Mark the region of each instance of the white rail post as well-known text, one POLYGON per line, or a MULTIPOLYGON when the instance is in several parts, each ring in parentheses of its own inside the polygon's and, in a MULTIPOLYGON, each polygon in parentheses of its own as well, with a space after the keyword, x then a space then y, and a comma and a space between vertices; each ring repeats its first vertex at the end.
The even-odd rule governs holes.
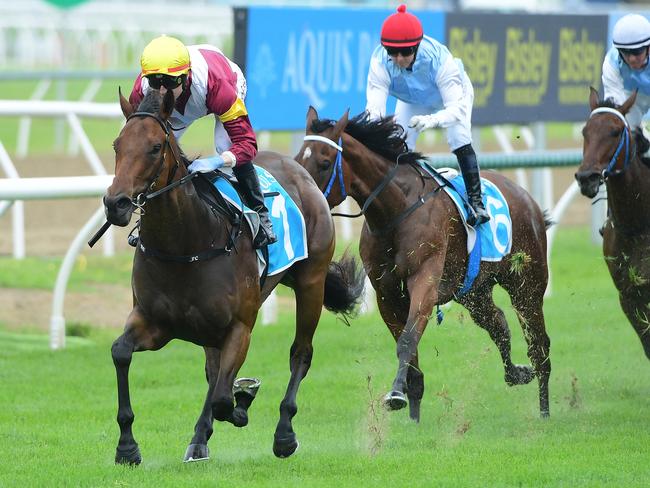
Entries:
POLYGON ((68 280, 78 254, 81 248, 87 241, 91 234, 99 228, 104 219, 104 208, 102 204, 76 236, 66 254, 58 273, 53 294, 52 311, 50 322, 50 347, 54 350, 65 347, 65 320, 63 313, 65 294, 68 280))
MULTIPOLYGON (((18 200, 13 202, 12 213, 12 225, 13 257, 16 259, 22 259, 26 256, 25 245, 24 220, 24 206, 23 202, 18 200)), ((0 165, 10 179, 19 179, 20 177, 7 152, 0 140, 0 165)), ((0 216, 11 205, 11 201, 2 201, 0 208, 0 216)))

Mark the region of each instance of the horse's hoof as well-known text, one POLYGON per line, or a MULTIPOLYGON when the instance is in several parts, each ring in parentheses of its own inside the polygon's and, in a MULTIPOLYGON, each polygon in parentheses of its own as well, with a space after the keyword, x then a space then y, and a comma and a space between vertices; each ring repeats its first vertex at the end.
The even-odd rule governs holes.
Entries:
POLYGON ((541 410, 540 413, 540 417, 543 419, 547 419, 550 417, 550 413, 549 410, 541 410))
POLYGON ((528 365, 513 365, 511 370, 507 371, 505 375, 505 381, 508 386, 521 385, 530 383, 534 379, 535 375, 534 371, 532 367, 528 365))
POLYGON ((135 466, 140 464, 142 460, 138 445, 135 442, 133 445, 123 448, 118 446, 116 450, 115 461, 116 464, 135 466))
POLYGON ((251 402, 255 397, 257 392, 261 384, 260 380, 256 378, 237 378, 233 384, 233 395, 236 397, 242 393, 250 397, 251 397, 251 402))
POLYGON ((184 458, 184 462, 191 462, 204 461, 209 460, 209 450, 207 444, 190 444, 187 449, 184 458))
POLYGON ((244 427, 248 424, 248 416, 246 410, 238 406, 233 410, 231 422, 234 426, 239 428, 244 427))
POLYGON ((408 403, 405 395, 401 392, 393 390, 386 394, 384 398, 384 403, 385 407, 389 410, 399 410, 405 407, 408 403))
POLYGON ((296 435, 292 433, 291 435, 285 438, 281 438, 275 437, 274 440, 273 451, 276 457, 281 458, 286 458, 290 456, 296 452, 299 446, 299 442, 297 440, 296 435))

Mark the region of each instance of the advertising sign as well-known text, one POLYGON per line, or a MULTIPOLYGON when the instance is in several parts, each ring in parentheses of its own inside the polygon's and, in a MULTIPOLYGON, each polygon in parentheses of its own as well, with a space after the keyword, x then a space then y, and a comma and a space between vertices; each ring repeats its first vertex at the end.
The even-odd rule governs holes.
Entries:
POLYGON ((499 123, 525 123, 537 121, 584 121, 588 108, 589 86, 600 87, 602 63, 607 49, 608 27, 608 16, 463 14, 448 14, 446 22, 447 45, 454 55, 462 59, 475 90, 473 122, 479 125, 499 123))
MULTIPOLYGON (((299 9, 253 7, 235 10, 235 62, 244 69, 248 86, 246 104, 255 130, 303 130, 308 106, 313 105, 322 117, 338 119, 348 107, 354 116, 364 110, 366 83, 370 56, 379 42, 382 23, 395 10, 343 9, 299 9)), ((440 12, 413 12, 421 19, 426 34, 438 38, 444 36, 444 15, 440 12)))

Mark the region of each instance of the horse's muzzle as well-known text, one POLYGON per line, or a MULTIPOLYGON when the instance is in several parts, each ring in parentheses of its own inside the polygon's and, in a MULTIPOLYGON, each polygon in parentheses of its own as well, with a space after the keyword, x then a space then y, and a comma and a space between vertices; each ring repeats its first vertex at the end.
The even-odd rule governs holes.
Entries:
POLYGON ((601 174, 592 170, 576 171, 575 178, 583 195, 589 198, 593 198, 597 195, 599 188, 603 181, 601 174))
POLYGON ((130 198, 124 194, 119 194, 114 196, 106 195, 104 196, 103 200, 105 211, 107 221, 114 225, 123 227, 129 224, 134 207, 130 198))

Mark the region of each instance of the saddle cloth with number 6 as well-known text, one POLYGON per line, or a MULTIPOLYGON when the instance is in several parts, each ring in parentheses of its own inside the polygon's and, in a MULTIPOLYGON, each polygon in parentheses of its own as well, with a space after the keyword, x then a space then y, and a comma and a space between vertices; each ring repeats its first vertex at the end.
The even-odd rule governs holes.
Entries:
POLYGON ((437 170, 452 186, 446 185, 435 173, 431 173, 440 184, 444 186, 444 190, 454 202, 460 213, 467 232, 467 240, 468 254, 472 251, 477 242, 477 233, 480 240, 481 261, 499 261, 510 252, 512 244, 512 224, 508 204, 498 187, 485 178, 481 178, 482 196, 484 205, 491 219, 487 222, 475 228, 468 225, 466 220, 468 215, 465 184, 463 179, 456 169, 449 168, 444 168, 437 170))
MULTIPOLYGON (((255 166, 260 182, 261 190, 265 193, 273 193, 272 197, 265 195, 265 203, 268 208, 274 231, 278 239, 275 243, 268 246, 269 261, 267 275, 271 276, 285 270, 296 262, 308 257, 306 233, 306 227, 302 213, 291 197, 274 177, 264 168, 255 166)), ((241 210, 243 205, 240 196, 230 183, 224 178, 216 178, 214 185, 228 202, 241 210)), ((259 218, 256 212, 244 206, 244 214, 253 234, 257 232, 259 224, 259 218)), ((265 266, 262 250, 257 250, 261 273, 265 266)))

